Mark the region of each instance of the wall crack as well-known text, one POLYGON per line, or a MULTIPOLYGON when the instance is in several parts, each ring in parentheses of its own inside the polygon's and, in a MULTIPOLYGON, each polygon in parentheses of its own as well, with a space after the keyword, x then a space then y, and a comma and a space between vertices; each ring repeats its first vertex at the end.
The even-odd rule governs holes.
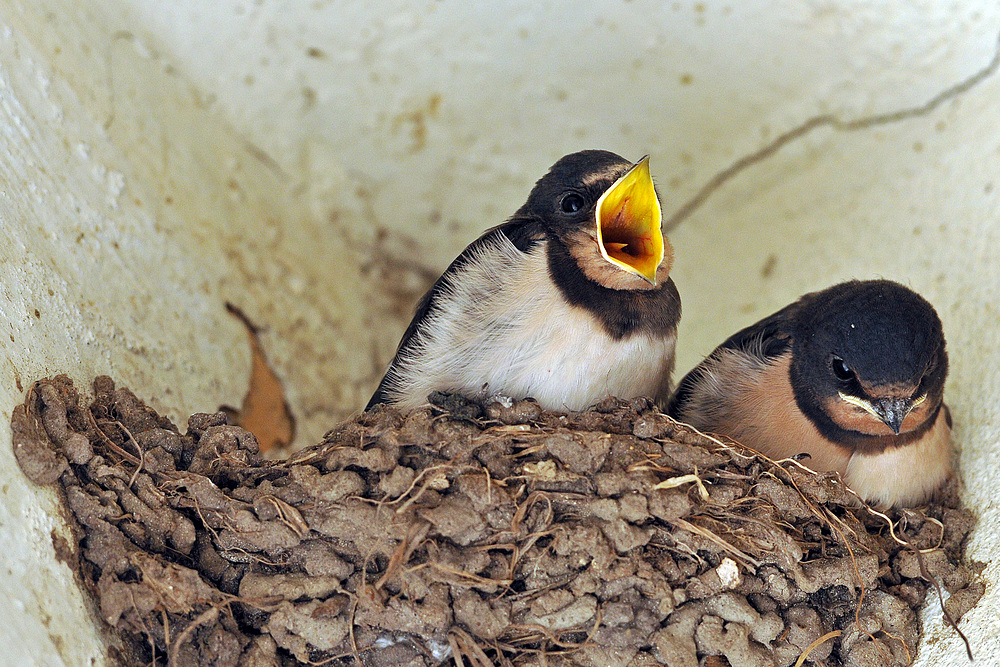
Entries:
POLYGON ((744 171, 768 158, 790 143, 821 127, 828 127, 837 131, 851 132, 894 123, 917 117, 927 116, 943 103, 964 94, 997 72, 1000 67, 1000 35, 991 61, 972 75, 943 90, 921 105, 846 121, 831 113, 815 116, 780 135, 758 150, 740 158, 724 169, 716 173, 698 192, 667 219, 664 225, 664 232, 672 231, 702 205, 725 184, 744 171))

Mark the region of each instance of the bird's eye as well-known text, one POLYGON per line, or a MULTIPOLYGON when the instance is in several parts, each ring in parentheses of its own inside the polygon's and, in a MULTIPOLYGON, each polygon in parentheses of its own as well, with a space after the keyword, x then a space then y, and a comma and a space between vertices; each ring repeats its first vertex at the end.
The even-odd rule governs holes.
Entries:
POLYGON ((846 381, 850 380, 854 377, 854 373, 848 365, 839 357, 834 357, 831 363, 831 367, 835 376, 842 381, 846 381))
POLYGON ((575 213, 581 210, 584 206, 584 200, 580 195, 573 193, 565 195, 561 201, 561 208, 564 213, 575 213))

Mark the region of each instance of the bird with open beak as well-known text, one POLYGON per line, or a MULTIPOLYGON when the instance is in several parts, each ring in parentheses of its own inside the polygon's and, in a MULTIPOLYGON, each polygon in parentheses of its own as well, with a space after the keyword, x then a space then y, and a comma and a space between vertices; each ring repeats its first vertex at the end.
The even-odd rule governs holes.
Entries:
POLYGON ((610 395, 626 399, 646 395, 664 405, 669 393, 680 305, 678 292, 671 278, 672 248, 661 232, 661 210, 646 157, 634 164, 610 152, 589 150, 562 157, 536 184, 525 204, 505 223, 491 229, 467 247, 452 263, 422 299, 388 369, 366 409, 385 402, 406 411, 424 404, 431 391, 453 392, 479 401, 493 397, 534 398, 545 410, 580 411, 610 395))
POLYGON ((942 325, 932 305, 908 288, 888 280, 849 281, 803 297, 769 317, 734 334, 682 379, 668 409, 671 415, 702 430, 728 436, 775 459, 808 454, 804 464, 817 470, 840 472, 847 484, 866 500, 885 505, 914 505, 926 500, 951 472, 951 419, 943 398, 948 362, 942 325))

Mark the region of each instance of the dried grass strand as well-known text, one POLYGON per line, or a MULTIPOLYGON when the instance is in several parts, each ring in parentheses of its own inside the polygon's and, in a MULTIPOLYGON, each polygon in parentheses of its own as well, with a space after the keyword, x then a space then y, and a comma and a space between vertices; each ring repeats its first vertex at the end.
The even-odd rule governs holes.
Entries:
POLYGON ((756 568, 760 567, 760 562, 734 546, 730 544, 714 533, 708 530, 679 518, 670 522, 683 529, 706 538, 719 545, 722 549, 742 562, 745 569, 748 564, 756 568))
POLYGON ((838 637, 842 635, 842 630, 834 630, 825 634, 811 642, 795 662, 794 667, 801 667, 808 658, 811 652, 830 639, 838 637))
POLYGON ((967 655, 970 662, 974 661, 974 658, 970 643, 967 637, 958 627, 957 623, 945 606, 943 595, 940 585, 927 569, 925 561, 921 552, 915 550, 922 577, 931 583, 935 589, 941 606, 943 615, 947 622, 957 633, 964 643, 967 655))

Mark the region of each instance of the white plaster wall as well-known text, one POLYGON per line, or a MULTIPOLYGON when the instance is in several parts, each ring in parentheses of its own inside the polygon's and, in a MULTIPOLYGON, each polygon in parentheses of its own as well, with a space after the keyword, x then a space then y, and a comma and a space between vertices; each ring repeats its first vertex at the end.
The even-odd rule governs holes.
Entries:
MULTIPOLYGON (((725 336, 801 294, 847 277, 887 276, 911 284, 939 307, 953 358, 948 397, 955 416, 969 503, 982 517, 970 547, 972 557, 991 561, 1000 504, 994 461, 1000 441, 1000 77, 995 71, 1000 9, 994 1, 633 2, 441 2, 120 0, 94 3, 0 0, 0 367, 0 548, 5 556, 0 572, 0 664, 103 664, 102 641, 67 568, 55 560, 51 534, 62 531, 53 495, 24 481, 10 452, 9 414, 32 380, 65 371, 81 382, 108 372, 175 418, 240 400, 249 366, 243 333, 221 306, 232 300, 265 328, 264 343, 290 394, 304 444, 365 403, 422 290, 464 245, 517 208, 535 179, 560 155, 583 148, 604 147, 635 159, 649 152, 669 216, 721 171, 813 117, 830 118, 726 182, 671 232, 684 307, 679 368, 685 371, 725 336)), ((990 563, 986 601, 962 622, 985 665, 998 653, 999 564, 990 563)), ((918 664, 965 665, 964 653, 932 603, 918 664)))

